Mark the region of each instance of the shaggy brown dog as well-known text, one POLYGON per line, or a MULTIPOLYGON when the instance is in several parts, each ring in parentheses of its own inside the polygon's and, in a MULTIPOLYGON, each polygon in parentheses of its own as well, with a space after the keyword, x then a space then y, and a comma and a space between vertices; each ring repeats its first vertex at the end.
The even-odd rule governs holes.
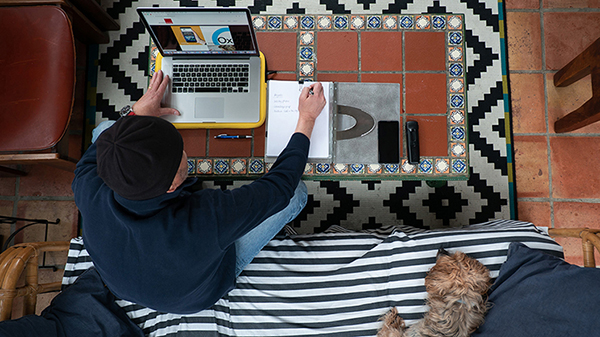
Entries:
POLYGON ((433 337, 452 336, 459 337, 468 336, 478 328, 483 322, 487 307, 485 295, 490 285, 489 271, 483 264, 461 252, 451 254, 440 248, 436 263, 429 271, 425 279, 425 284, 428 295, 427 304, 430 309, 421 320, 409 328, 405 327, 404 321, 398 314, 396 308, 392 308, 386 315, 381 318, 384 322, 382 327, 377 335, 379 337, 407 337, 426 336, 433 337))

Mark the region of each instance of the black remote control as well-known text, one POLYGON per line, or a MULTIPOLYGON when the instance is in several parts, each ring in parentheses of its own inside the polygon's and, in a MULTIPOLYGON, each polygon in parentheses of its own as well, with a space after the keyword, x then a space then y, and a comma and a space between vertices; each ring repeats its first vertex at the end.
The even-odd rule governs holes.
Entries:
POLYGON ((408 162, 411 164, 418 164, 420 161, 419 140, 418 129, 418 122, 414 121, 407 121, 405 127, 407 144, 407 148, 408 162))

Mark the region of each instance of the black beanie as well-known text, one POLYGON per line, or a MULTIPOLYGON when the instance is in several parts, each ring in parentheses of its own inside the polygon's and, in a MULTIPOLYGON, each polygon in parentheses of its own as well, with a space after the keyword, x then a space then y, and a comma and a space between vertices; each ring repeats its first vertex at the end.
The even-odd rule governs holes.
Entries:
POLYGON ((183 151, 183 141, 181 135, 171 123, 159 117, 141 116, 129 116, 121 118, 111 127, 102 133, 96 142, 97 150, 97 168, 98 174, 111 189, 122 197, 133 200, 144 200, 153 198, 165 193, 171 185, 180 165, 183 151))

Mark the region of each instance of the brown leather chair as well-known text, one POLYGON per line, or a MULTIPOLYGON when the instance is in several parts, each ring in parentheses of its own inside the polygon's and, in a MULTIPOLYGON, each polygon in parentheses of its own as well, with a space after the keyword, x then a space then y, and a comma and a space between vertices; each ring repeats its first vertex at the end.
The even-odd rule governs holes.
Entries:
MULTIPOLYGON (((65 134, 68 127, 73 104, 75 85, 75 45, 70 20, 62 9, 56 6, 18 6, 14 7, 0 7, 0 40, 3 48, 0 56, 0 165, 13 164, 43 163, 74 171, 75 161, 67 158, 68 144, 58 144, 65 134)), ((0 166, 1 171, 24 175, 22 171, 0 166)))

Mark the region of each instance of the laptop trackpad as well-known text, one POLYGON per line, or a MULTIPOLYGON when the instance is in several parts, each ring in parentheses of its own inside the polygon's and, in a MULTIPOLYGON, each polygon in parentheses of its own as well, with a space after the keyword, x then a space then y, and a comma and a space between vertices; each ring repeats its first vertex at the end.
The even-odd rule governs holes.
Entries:
POLYGON ((204 119, 209 118, 224 118, 224 98, 220 98, 196 98, 195 103, 195 111, 194 115, 196 118, 200 118, 204 119))

